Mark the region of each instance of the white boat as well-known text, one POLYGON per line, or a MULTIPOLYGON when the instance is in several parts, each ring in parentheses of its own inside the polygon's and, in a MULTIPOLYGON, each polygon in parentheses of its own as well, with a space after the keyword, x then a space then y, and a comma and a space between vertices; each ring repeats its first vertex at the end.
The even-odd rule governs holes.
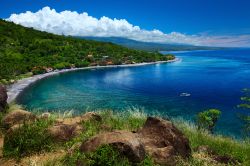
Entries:
POLYGON ((187 93, 181 93, 180 96, 183 97, 187 97, 192 95, 188 93, 187 93))

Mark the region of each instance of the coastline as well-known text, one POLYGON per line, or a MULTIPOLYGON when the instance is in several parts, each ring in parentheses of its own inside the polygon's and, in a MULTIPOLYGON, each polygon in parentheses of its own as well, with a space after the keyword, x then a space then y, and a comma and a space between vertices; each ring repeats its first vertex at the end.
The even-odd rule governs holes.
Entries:
POLYGON ((15 83, 8 86, 7 89, 8 98, 7 101, 9 103, 13 102, 23 90, 29 86, 37 81, 54 75, 72 71, 80 70, 95 69, 107 68, 126 67, 132 67, 148 65, 155 64, 166 63, 170 63, 175 62, 181 60, 178 58, 174 58, 176 59, 165 61, 147 62, 133 64, 117 65, 99 66, 91 66, 87 67, 79 68, 63 69, 58 71, 53 71, 51 72, 38 75, 35 75, 31 77, 26 78, 19 80, 15 83))

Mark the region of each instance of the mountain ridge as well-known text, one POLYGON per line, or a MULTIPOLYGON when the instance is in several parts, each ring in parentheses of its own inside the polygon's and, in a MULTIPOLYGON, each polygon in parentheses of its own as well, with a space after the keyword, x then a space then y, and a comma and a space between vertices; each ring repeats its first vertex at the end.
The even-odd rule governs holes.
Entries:
POLYGON ((177 44, 163 43, 151 42, 147 42, 139 41, 131 39, 120 37, 97 37, 87 36, 83 37, 79 36, 76 36, 76 38, 92 40, 104 42, 109 42, 123 46, 129 48, 147 51, 153 51, 151 52, 158 51, 178 51, 205 50, 209 50, 226 49, 223 47, 219 47, 201 46, 197 46, 185 44, 177 44))

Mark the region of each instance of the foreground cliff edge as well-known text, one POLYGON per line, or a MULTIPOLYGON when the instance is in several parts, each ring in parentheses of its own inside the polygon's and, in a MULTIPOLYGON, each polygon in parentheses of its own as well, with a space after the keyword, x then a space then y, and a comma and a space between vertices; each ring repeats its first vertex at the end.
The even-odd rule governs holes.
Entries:
POLYGON ((108 110, 102 110, 95 112, 87 112, 79 116, 72 116, 71 112, 62 114, 54 113, 32 113, 25 110, 19 106, 12 104, 8 106, 6 102, 7 99, 6 90, 1 87, 0 99, 0 103, 3 109, 1 111, 1 136, 0 140, 1 152, 0 165, 66 165, 249 165, 250 161, 250 143, 246 141, 237 141, 231 138, 211 135, 204 131, 197 130, 196 126, 182 120, 174 120, 170 121, 161 117, 149 116, 137 109, 123 112, 116 112, 108 110))

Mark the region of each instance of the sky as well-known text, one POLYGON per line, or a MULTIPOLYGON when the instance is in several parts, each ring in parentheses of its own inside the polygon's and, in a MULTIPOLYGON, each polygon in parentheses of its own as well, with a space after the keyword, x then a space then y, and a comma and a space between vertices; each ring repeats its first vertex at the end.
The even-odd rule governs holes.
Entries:
POLYGON ((93 36, 108 37, 113 36, 134 39, 139 41, 184 44, 231 47, 250 47, 250 0, 0 0, 0 18, 20 24, 27 27, 32 27, 36 29, 53 33, 76 36, 93 36))

